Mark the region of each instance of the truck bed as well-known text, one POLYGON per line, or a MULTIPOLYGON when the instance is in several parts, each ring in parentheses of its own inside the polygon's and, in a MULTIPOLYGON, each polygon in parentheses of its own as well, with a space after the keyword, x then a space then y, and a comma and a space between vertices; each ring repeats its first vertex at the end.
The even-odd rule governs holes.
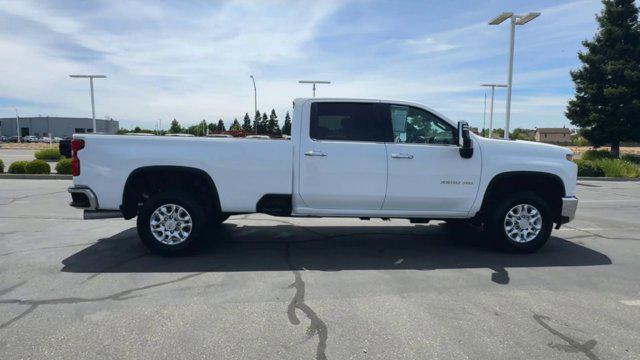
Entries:
POLYGON ((89 135, 83 134, 74 136, 85 141, 85 147, 77 153, 81 164, 81 174, 73 179, 76 186, 90 185, 98 196, 98 205, 101 210, 117 210, 122 202, 123 190, 128 176, 136 169, 148 166, 185 166, 203 170, 209 174, 217 186, 222 210, 226 212, 254 212, 258 201, 264 194, 292 194, 292 179, 293 147, 290 140, 273 140, 230 138, 192 138, 149 136, 89 135))

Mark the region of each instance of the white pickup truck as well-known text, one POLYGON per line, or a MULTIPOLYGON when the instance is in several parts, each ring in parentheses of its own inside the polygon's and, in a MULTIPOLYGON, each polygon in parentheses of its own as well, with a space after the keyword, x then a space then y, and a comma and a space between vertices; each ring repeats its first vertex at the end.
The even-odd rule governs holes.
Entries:
POLYGON ((576 190, 577 169, 569 149, 541 143, 488 139, 470 133, 465 122, 456 123, 428 107, 411 102, 375 100, 302 98, 295 100, 291 139, 193 138, 151 136, 146 137, 75 134, 71 143, 74 175, 71 206, 85 209, 85 218, 137 217, 137 229, 142 242, 154 252, 166 255, 181 253, 205 238, 208 230, 235 214, 264 213, 279 216, 314 217, 401 218, 423 224, 432 218, 457 224, 470 220, 488 231, 491 239, 514 251, 531 252, 540 248, 549 238, 554 222, 557 227, 573 219, 577 206, 576 190))

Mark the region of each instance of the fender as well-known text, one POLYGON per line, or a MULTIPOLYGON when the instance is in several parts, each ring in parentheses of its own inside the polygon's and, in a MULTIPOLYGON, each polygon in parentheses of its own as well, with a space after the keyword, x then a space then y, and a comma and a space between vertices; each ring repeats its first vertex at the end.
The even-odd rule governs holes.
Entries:
POLYGON ((212 205, 215 211, 220 212, 221 208, 219 198, 218 191, 214 181, 208 173, 201 169, 191 167, 162 165, 155 166, 145 166, 134 169, 129 175, 126 180, 120 209, 125 219, 131 219, 137 215, 137 206, 138 204, 131 201, 134 196, 132 183, 137 176, 152 172, 183 173, 187 173, 195 177, 200 177, 205 179, 207 186, 213 197, 212 205))

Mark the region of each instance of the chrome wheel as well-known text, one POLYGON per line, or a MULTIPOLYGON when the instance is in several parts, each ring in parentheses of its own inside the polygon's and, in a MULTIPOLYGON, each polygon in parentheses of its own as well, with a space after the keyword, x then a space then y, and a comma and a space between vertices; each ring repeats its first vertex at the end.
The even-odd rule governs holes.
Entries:
POLYGON ((530 204, 519 204, 510 209, 507 213, 504 222, 504 230, 508 237, 515 242, 524 243, 531 241, 539 234, 542 228, 542 217, 540 211, 530 204))
POLYGON ((150 229, 155 239, 164 244, 171 245, 179 244, 185 241, 190 235, 192 231, 192 219, 188 211, 179 205, 171 204, 164 204, 156 209, 152 214, 150 218, 150 229))

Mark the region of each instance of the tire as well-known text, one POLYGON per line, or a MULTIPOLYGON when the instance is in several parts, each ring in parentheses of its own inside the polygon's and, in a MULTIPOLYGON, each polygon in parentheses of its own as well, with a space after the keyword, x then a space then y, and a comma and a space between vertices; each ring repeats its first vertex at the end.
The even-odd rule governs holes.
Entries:
POLYGON ((489 235, 496 244, 506 250, 519 253, 532 253, 540 249, 548 240, 551 234, 553 223, 549 203, 533 192, 518 192, 497 203, 489 217, 487 225, 489 235), (538 219, 536 213, 540 215, 538 219))
POLYGON ((191 250, 205 237, 207 223, 204 211, 198 203, 191 195, 175 192, 167 192, 154 195, 147 200, 139 210, 137 220, 137 228, 141 241, 151 252, 164 256, 172 256, 185 254, 191 250), (152 217, 156 225, 152 225, 152 217), (156 231, 151 231, 154 226, 156 231))

